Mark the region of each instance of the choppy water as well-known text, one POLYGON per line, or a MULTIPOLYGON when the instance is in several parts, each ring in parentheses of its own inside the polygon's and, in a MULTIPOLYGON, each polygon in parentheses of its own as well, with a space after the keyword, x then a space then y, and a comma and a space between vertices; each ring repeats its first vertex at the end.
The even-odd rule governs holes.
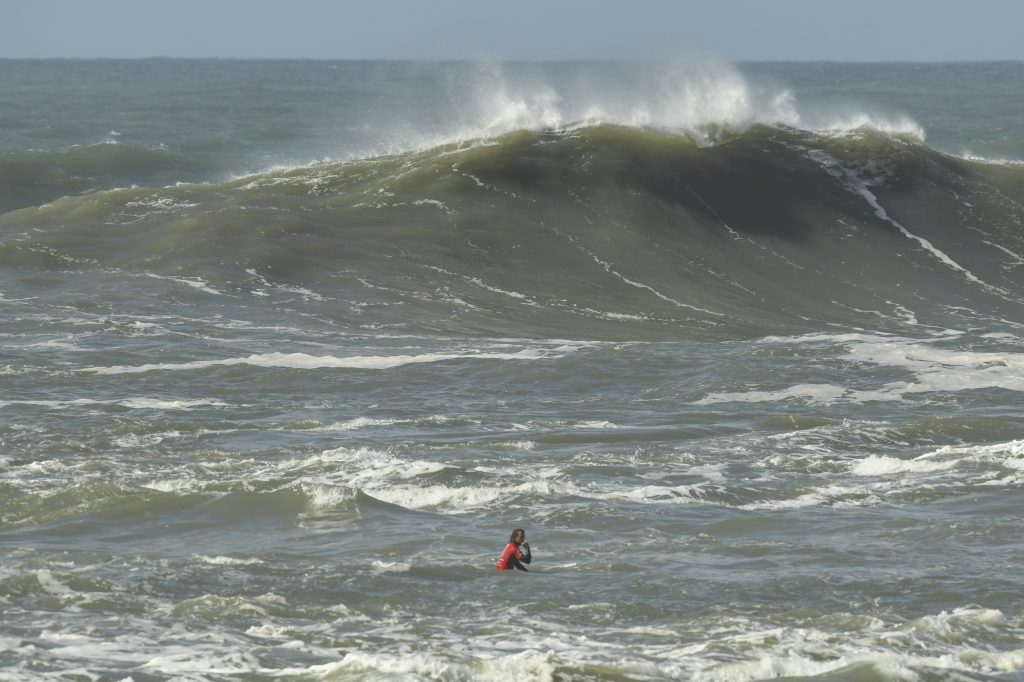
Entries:
POLYGON ((1024 480, 1024 137, 1022 64, 928 65, 502 65, 151 60, 136 62, 0 62, 0 467, 0 679, 219 680, 311 679, 748 680, 772 678, 875 680, 1020 679, 1024 670, 1024 599, 1021 485, 1024 480), (535 557, 529 574, 496 572, 493 566, 512 527, 525 527, 535 557))

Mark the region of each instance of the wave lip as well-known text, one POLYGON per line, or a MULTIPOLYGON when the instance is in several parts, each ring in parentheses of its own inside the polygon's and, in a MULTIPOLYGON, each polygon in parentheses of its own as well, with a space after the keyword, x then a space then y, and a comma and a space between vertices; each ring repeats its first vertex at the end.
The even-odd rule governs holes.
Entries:
POLYGON ((518 131, 564 131, 606 125, 666 131, 684 135, 701 144, 715 144, 758 125, 779 126, 831 135, 872 131, 891 136, 911 137, 923 142, 926 136, 923 127, 906 114, 887 115, 853 108, 816 111, 814 107, 801 105, 791 88, 755 85, 734 65, 718 59, 696 58, 656 64, 604 65, 601 75, 586 72, 575 81, 561 81, 513 74, 499 64, 480 65, 476 75, 456 90, 463 121, 457 130, 445 136, 429 136, 415 147, 420 149, 451 141, 495 138, 518 131))

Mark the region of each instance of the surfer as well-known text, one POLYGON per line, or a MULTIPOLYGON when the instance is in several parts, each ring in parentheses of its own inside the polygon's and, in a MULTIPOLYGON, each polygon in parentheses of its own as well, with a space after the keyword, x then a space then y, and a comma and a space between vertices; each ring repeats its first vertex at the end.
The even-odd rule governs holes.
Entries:
POLYGON ((499 570, 510 570, 515 569, 527 571, 527 568, 522 564, 529 564, 531 561, 531 554, 529 544, 525 538, 525 531, 522 529, 515 529, 512 533, 509 542, 506 546, 496 567, 499 570))

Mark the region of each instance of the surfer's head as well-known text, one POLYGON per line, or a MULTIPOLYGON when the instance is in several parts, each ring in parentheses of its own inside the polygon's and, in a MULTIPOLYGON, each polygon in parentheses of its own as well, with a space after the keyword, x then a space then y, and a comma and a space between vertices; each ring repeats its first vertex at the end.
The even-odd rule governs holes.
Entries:
POLYGON ((517 545, 522 544, 525 540, 525 531, 522 529, 515 529, 512 533, 510 539, 510 543, 517 545))

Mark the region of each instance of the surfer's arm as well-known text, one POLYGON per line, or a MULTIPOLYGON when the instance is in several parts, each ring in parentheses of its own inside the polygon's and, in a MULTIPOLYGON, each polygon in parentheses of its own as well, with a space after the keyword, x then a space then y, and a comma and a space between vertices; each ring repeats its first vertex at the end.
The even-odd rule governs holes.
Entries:
POLYGON ((531 553, 528 545, 525 545, 511 557, 514 568, 520 570, 528 572, 528 569, 522 564, 529 564, 531 561, 531 553))

